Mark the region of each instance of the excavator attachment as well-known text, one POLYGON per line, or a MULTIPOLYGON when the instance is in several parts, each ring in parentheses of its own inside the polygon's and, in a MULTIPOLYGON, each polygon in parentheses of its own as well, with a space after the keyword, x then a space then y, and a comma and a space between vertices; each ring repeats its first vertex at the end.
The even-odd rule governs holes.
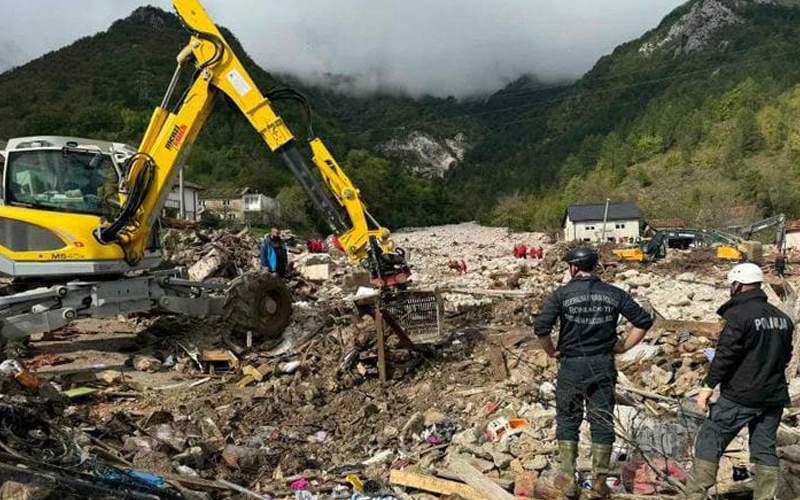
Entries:
POLYGON ((420 344, 435 343, 441 339, 444 310, 441 296, 438 291, 406 290, 383 295, 382 304, 382 311, 386 320, 395 322, 394 327, 400 327, 414 344, 420 344))

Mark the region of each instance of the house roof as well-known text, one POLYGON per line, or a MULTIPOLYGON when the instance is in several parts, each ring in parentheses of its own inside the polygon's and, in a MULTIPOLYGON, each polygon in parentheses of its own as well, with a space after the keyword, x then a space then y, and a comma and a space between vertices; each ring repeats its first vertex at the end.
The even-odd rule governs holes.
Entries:
MULTIPOLYGON (((184 188, 193 189, 199 191, 203 191, 207 189, 203 186, 199 184, 189 181, 184 180, 183 185, 184 183, 184 188)), ((173 185, 173 189, 178 189, 179 187, 179 183, 177 182, 173 185)))
POLYGON ((212 199, 227 199, 229 200, 241 198, 241 196, 250 192, 250 187, 239 188, 218 188, 208 189, 201 193, 200 197, 207 200, 212 199))
POLYGON ((787 226, 787 232, 800 232, 800 219, 789 222, 787 226))
MULTIPOLYGON (((567 215, 572 222, 602 221, 604 218, 606 204, 592 204, 590 205, 570 205, 567 210, 567 215)), ((639 219, 643 218, 643 213, 636 204, 628 202, 624 203, 610 203, 608 206, 608 212, 607 221, 639 219)))

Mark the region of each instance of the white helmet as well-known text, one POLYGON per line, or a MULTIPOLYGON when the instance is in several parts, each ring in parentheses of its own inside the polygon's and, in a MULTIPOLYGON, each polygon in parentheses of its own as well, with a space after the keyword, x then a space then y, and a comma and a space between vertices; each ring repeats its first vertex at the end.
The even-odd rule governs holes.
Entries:
POLYGON ((758 265, 751 263, 744 263, 735 266, 728 274, 727 280, 729 284, 739 283, 745 285, 760 283, 763 281, 763 273, 761 269, 758 265))

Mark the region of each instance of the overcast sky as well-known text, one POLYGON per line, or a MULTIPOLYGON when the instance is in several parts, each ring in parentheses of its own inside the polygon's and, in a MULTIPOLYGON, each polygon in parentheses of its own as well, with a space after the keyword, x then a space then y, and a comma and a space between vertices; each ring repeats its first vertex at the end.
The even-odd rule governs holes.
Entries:
MULTIPOLYGON (((525 72, 553 79, 578 76, 589 69, 599 56, 609 53, 616 45, 639 36, 685 0, 258 0, 204 0, 205 5, 216 22, 228 27, 238 36, 247 51, 268 71, 291 73, 313 81, 328 73, 355 76, 360 90, 400 89, 408 93, 465 96, 494 90, 525 72)), ((136 6, 148 4, 171 9, 169 0, 0 0, 0 72, 106 28, 116 19, 127 16, 136 6)))

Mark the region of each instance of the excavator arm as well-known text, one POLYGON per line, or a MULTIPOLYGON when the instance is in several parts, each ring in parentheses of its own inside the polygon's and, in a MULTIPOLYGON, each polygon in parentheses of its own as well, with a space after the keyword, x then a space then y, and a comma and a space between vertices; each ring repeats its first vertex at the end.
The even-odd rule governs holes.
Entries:
POLYGON ((776 227, 776 231, 775 242, 778 249, 783 249, 786 230, 786 218, 785 214, 779 214, 777 215, 748 225, 740 226, 734 226, 732 229, 738 233, 744 240, 751 240, 755 234, 762 232, 772 227, 776 227))
POLYGON ((270 99, 286 98, 304 101, 303 96, 289 89, 279 89, 263 95, 255 83, 198 0, 172 0, 178 15, 191 36, 189 43, 177 56, 177 68, 160 106, 155 109, 137 154, 129 160, 125 189, 121 194, 122 209, 114 220, 101 224, 97 237, 104 243, 117 243, 124 249, 126 259, 132 266, 142 259, 150 235, 177 174, 212 110, 216 98, 221 93, 228 97, 263 139, 272 152, 277 153, 300 183, 352 262, 367 265, 373 276, 373 283, 381 287, 400 285, 406 282, 410 273, 402 253, 395 249, 388 230, 380 225, 369 215, 357 189, 319 138, 312 138, 309 143, 313 161, 325 184, 320 183, 297 148, 298 141, 275 110, 270 99), (175 99, 175 92, 184 70, 194 69, 191 85, 181 96, 175 99))

